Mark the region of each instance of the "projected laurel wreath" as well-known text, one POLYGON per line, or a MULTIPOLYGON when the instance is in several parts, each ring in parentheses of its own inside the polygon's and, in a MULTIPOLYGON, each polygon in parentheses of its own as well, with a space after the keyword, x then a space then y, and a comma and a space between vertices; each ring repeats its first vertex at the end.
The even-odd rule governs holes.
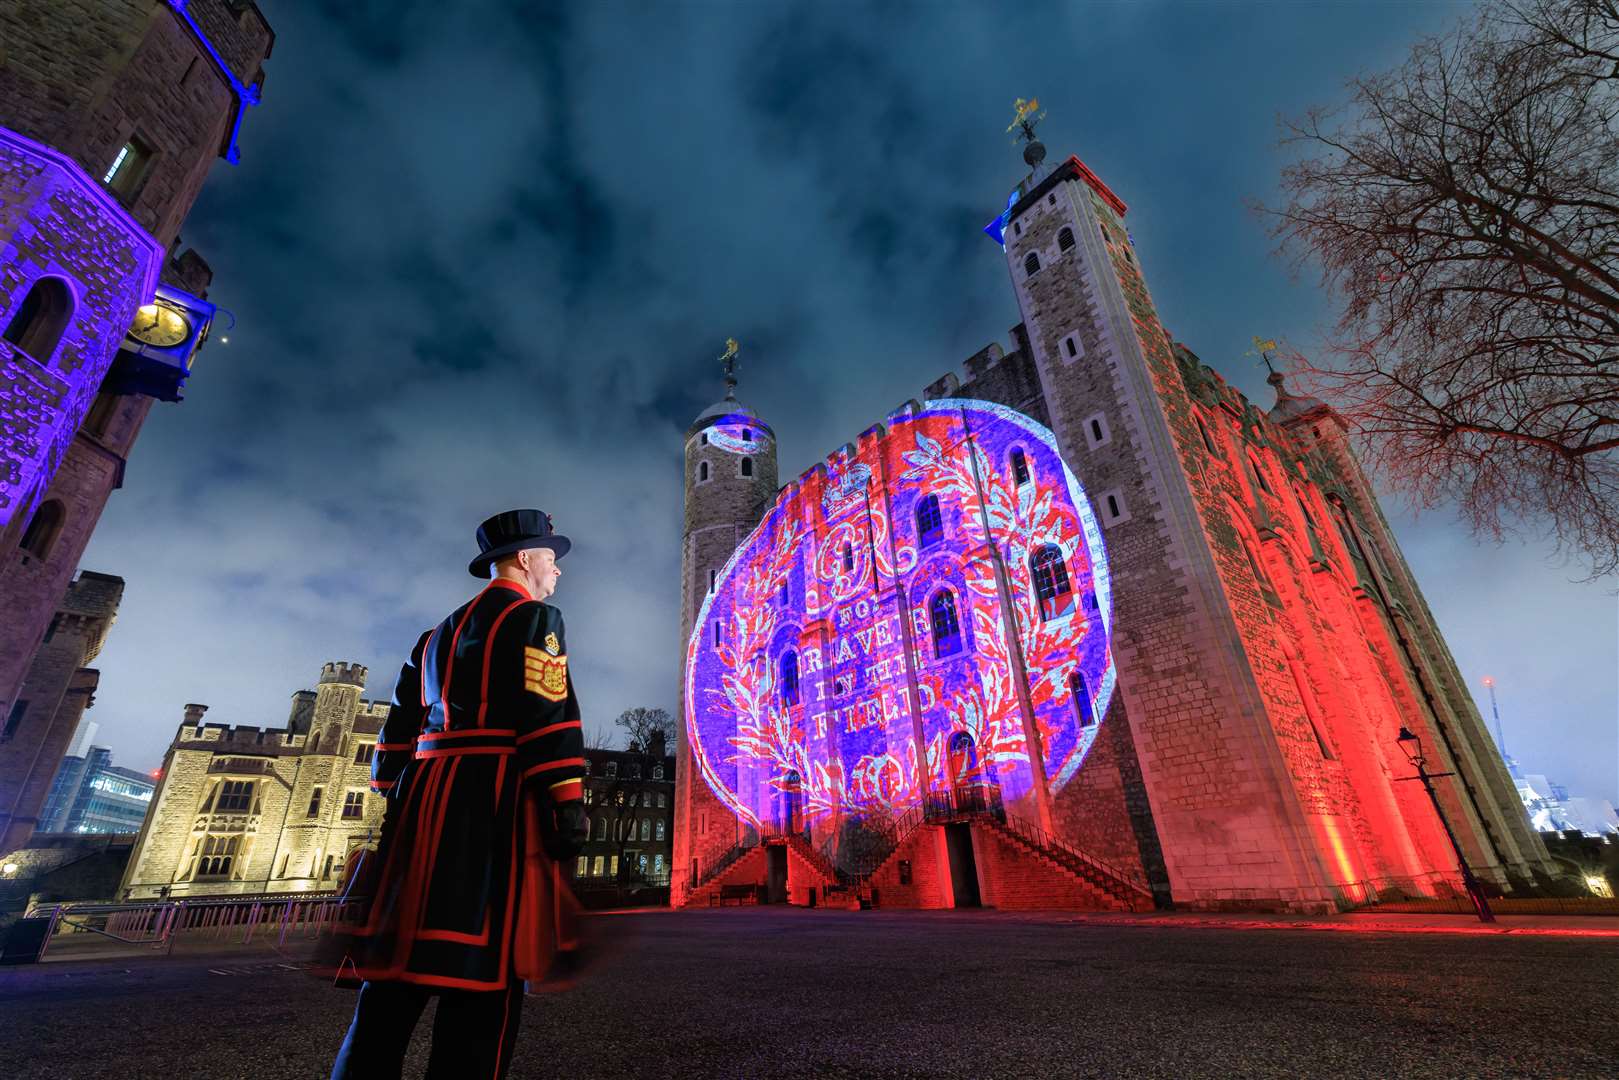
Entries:
POLYGON ((786 490, 718 576, 687 643, 685 723, 697 767, 711 790, 743 820, 755 827, 904 812, 929 792, 970 789, 1010 805, 1032 794, 1037 762, 1053 792, 1075 775, 1097 735, 1116 681, 1109 648, 1110 588, 1102 533, 1083 489, 1063 462, 1051 431, 1012 409, 980 401, 950 399, 892 418, 886 434, 863 437, 853 456, 839 455, 786 490))

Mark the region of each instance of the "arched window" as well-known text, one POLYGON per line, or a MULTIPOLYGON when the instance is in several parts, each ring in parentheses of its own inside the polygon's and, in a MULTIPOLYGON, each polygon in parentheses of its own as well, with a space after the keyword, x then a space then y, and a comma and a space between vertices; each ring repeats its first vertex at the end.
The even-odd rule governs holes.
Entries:
POLYGON ((1068 684, 1075 716, 1082 728, 1087 728, 1095 725, 1094 707, 1084 675, 1076 669, 1069 677, 1068 684))
POLYGON ((779 681, 782 703, 789 706, 799 704, 799 672, 796 651, 790 650, 783 655, 780 662, 780 674, 779 681))
POLYGON ((698 478, 700 482, 708 480, 709 476, 709 464, 705 461, 699 463, 698 478))
POLYGON ((1065 252, 1075 247, 1075 240, 1073 232, 1071 228, 1065 226, 1059 231, 1058 238, 1058 245, 1060 250, 1065 252))
POLYGON ((34 557, 43 560, 47 558, 62 530, 65 519, 65 508, 61 500, 51 499, 41 504, 36 510, 23 535, 20 547, 34 557))
POLYGON ((1264 475, 1264 471, 1257 456, 1250 452, 1248 459, 1255 479, 1261 491, 1267 494, 1274 494, 1264 475))
POLYGON ((48 365, 60 342, 74 310, 73 294, 63 279, 55 276, 43 276, 36 279, 8 322, 2 337, 42 365, 48 365))
POLYGON ((1030 474, 1025 453, 1022 448, 1014 448, 1010 454, 1010 463, 1015 484, 1020 487, 1029 482, 1030 474))
POLYGON ((916 508, 915 515, 919 547, 926 547, 941 540, 943 535, 938 496, 930 494, 919 500, 916 508))
POLYGON ((854 568, 854 554, 851 542, 846 541, 843 546, 842 553, 842 558, 843 568, 845 572, 852 572, 854 568))
POLYGON ((1031 251, 1026 257, 1024 261, 1024 267, 1027 275, 1031 276, 1040 269, 1040 262, 1037 253, 1031 251))
POLYGON ((753 474, 753 461, 751 457, 743 457, 741 460, 741 475, 744 477, 751 477, 753 474))
POLYGON ((1219 452, 1213 439, 1208 429, 1200 417, 1195 417, 1198 428, 1207 451, 1211 454, 1218 455, 1219 452))
POLYGON ((1038 605, 1043 619, 1047 620, 1068 614, 1073 610, 1073 593, 1060 548, 1052 544, 1046 544, 1036 550, 1030 557, 1030 570, 1038 605))
POLYGON ((945 588, 936 594, 929 603, 929 611, 935 657, 940 658, 960 652, 962 644, 959 621, 953 592, 945 588))

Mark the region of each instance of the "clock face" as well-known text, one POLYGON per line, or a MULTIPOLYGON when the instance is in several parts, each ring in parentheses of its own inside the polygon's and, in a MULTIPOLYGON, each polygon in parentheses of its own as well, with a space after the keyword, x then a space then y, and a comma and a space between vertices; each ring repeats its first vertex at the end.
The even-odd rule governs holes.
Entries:
POLYGON ((166 305, 148 304, 139 308, 129 331, 130 336, 141 342, 160 347, 169 347, 185 341, 191 335, 191 324, 183 313, 166 305))

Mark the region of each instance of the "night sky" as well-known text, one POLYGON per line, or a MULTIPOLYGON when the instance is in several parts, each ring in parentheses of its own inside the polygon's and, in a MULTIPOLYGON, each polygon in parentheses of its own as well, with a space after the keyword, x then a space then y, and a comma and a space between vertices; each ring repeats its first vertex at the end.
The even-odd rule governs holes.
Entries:
MULTIPOLYGON (((218 164, 183 233, 216 270, 210 298, 231 311, 200 358, 183 404, 156 406, 82 565, 127 578, 125 602, 104 653, 94 719, 120 765, 156 768, 188 701, 209 704, 208 720, 276 727, 328 659, 369 666, 368 696, 385 697, 414 638, 478 588, 465 569, 482 518, 513 506, 540 506, 575 540, 558 593, 588 726, 605 730, 628 705, 677 706, 682 438, 691 419, 722 392, 717 358, 728 335, 744 343, 741 394, 778 432, 783 483, 1019 322, 1001 251, 981 231, 1025 171, 1005 129, 1015 97, 1039 96, 1052 161, 1075 152, 1131 205, 1128 221, 1159 312, 1175 336, 1267 408, 1273 398, 1248 350, 1256 333, 1312 351, 1334 316, 1309 269, 1295 281, 1245 200, 1276 201, 1278 116, 1340 99, 1345 77, 1395 65, 1413 40, 1466 10, 1445 4, 874 5, 745 3, 575 4, 543 16, 530 3, 258 0, 277 35, 262 104, 246 118, 240 167, 218 164)), ((1444 509, 1416 517, 1391 498, 1386 508, 1471 688, 1495 675, 1511 752, 1581 794, 1619 799, 1614 583, 1583 584, 1538 541, 1478 542, 1444 509)))

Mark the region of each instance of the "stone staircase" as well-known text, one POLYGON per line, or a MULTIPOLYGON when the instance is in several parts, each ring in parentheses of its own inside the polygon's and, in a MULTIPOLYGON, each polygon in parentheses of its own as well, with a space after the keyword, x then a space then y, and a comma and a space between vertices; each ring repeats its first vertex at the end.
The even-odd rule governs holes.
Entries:
POLYGON ((1098 860, 1047 836, 1037 826, 1009 817, 1005 822, 986 816, 974 819, 974 823, 983 827, 1011 847, 1049 867, 1057 869, 1084 887, 1084 891, 1103 909, 1141 912, 1154 910, 1156 904, 1151 890, 1130 880, 1098 860))

